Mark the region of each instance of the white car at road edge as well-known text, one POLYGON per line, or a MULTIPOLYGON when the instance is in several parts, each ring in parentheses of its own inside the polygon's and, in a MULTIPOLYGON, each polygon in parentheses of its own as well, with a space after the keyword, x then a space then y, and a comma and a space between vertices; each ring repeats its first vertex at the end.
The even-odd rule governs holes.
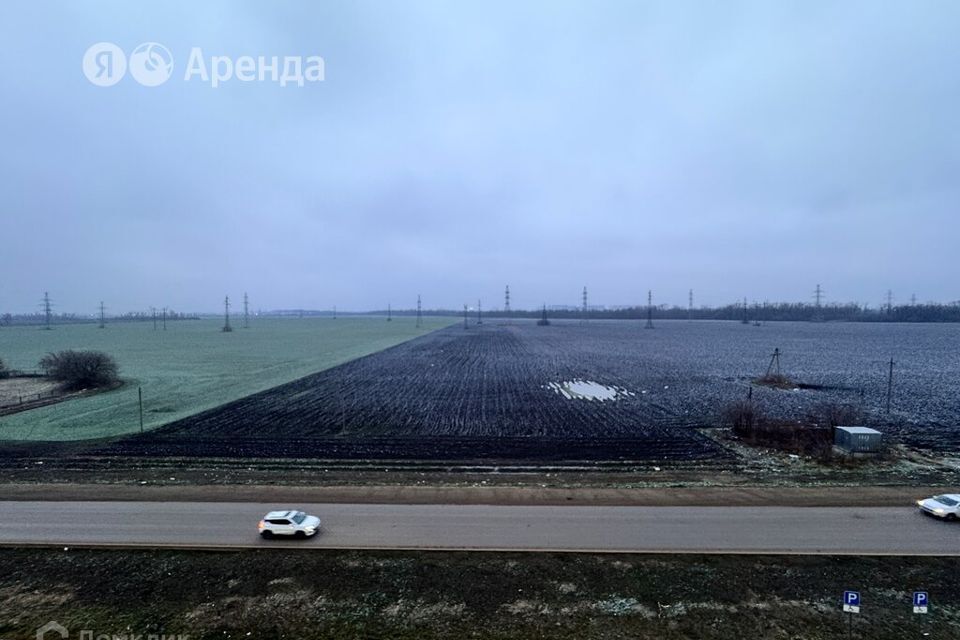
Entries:
POLYGON ((960 518, 960 494, 940 494, 932 497, 917 501, 917 504, 922 513, 932 516, 952 521, 960 518))
POLYGON ((260 535, 265 538, 270 538, 276 535, 289 536, 303 538, 313 536, 320 530, 321 522, 318 517, 306 514, 302 511, 290 510, 268 512, 260 521, 258 527, 260 535))

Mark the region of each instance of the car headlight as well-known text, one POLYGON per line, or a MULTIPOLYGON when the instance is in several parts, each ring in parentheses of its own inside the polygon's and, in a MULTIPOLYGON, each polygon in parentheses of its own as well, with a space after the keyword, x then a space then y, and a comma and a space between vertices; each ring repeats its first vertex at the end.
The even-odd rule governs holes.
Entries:
POLYGON ((937 508, 933 510, 936 513, 940 513, 940 514, 944 513, 944 509, 940 508, 937 508))

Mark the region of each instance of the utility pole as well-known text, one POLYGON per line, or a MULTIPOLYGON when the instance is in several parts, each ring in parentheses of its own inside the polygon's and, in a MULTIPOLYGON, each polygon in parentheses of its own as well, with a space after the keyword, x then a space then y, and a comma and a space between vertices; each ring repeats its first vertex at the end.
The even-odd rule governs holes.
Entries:
POLYGON ((648 290, 647 320, 646 322, 645 329, 653 329, 654 327, 652 320, 652 312, 653 308, 652 301, 652 290, 648 290))
POLYGON ((392 321, 392 312, 390 303, 388 303, 388 308, 387 321, 390 322, 392 321))
POLYGON ((889 362, 888 381, 886 404, 886 414, 890 414, 891 407, 893 380, 894 361, 892 357, 889 362))
POLYGON ((249 328, 249 312, 248 299, 248 295, 245 291, 243 300, 244 308, 244 315, 243 326, 245 329, 249 328))
POLYGON ((152 320, 153 324, 153 330, 156 331, 157 329, 157 318, 156 309, 155 307, 151 307, 152 320))
POLYGON ((417 302, 416 328, 420 328, 422 325, 422 316, 421 295, 418 293, 417 302))
POLYGON ((771 360, 765 375, 766 378, 770 378, 772 373, 777 378, 781 377, 780 357, 781 353, 778 348, 776 348, 771 357, 771 360))
POLYGON ((480 299, 478 299, 477 316, 477 324, 480 325, 482 324, 482 304, 480 299))
POLYGON ((690 289, 688 295, 688 312, 687 317, 688 321, 692 319, 693 306, 694 300, 694 294, 693 289, 690 289))
POLYGON ((167 328, 166 324, 167 316, 167 309, 165 306, 162 310, 162 328, 164 332, 167 328))
POLYGON ((138 386, 138 394, 139 416, 139 421, 140 433, 143 434, 143 410, 142 391, 142 387, 138 386))
POLYGON ((45 317, 45 330, 51 330, 52 328, 51 324, 52 316, 52 307, 50 299, 48 292, 44 292, 43 306, 45 317))
POLYGON ((464 329, 465 330, 469 329, 468 328, 468 305, 464 303, 463 307, 464 329))
POLYGON ((232 328, 230 324, 230 318, 229 309, 230 307, 229 296, 226 296, 224 302, 224 310, 225 323, 222 329, 222 332, 231 332, 232 328))
POLYGON ((333 307, 333 319, 336 320, 337 318, 337 308, 335 304, 333 307))
POLYGON ((103 301, 101 301, 99 307, 100 316, 99 319, 99 327, 97 328, 104 329, 105 327, 105 306, 103 301))
POLYGON ((582 292, 582 317, 581 322, 586 324, 588 312, 588 293, 587 288, 585 285, 582 292))

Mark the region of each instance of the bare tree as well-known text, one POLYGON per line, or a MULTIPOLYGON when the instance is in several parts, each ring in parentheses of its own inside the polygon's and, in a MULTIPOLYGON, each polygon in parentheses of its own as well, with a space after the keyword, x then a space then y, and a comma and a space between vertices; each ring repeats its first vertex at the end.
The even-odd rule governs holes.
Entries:
POLYGON ((112 357, 104 353, 95 351, 80 351, 66 350, 46 355, 39 361, 39 367, 50 377, 63 383, 65 388, 72 390, 95 388, 113 385, 119 381, 118 368, 112 357))

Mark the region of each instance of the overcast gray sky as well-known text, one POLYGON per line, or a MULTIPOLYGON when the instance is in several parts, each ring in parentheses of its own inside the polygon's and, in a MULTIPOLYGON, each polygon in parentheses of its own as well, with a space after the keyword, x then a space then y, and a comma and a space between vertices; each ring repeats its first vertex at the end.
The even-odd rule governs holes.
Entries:
POLYGON ((958 300, 960 208, 960 3, 950 1, 854 2, 490 2, 39 2, 4 1, 0 26, 0 311, 33 311, 46 289, 63 311, 92 312, 101 299, 118 312, 155 306, 214 311, 224 294, 249 292, 255 308, 361 308, 412 307, 419 292, 427 307, 453 307, 482 297, 490 307, 502 305, 503 285, 510 283, 516 308, 575 302, 586 283, 596 304, 641 303, 650 287, 659 302, 685 304, 689 287, 700 304, 724 304, 746 296, 752 300, 808 300, 819 282, 830 300, 880 303, 889 287, 898 299, 958 300), (326 81, 296 86, 232 80, 217 88, 184 74, 192 46, 210 56, 323 56, 326 81), (128 76, 112 87, 95 87, 82 72, 84 51, 101 40, 115 43, 128 54, 141 42, 160 42, 171 51, 175 67, 169 82, 145 88, 128 76))

